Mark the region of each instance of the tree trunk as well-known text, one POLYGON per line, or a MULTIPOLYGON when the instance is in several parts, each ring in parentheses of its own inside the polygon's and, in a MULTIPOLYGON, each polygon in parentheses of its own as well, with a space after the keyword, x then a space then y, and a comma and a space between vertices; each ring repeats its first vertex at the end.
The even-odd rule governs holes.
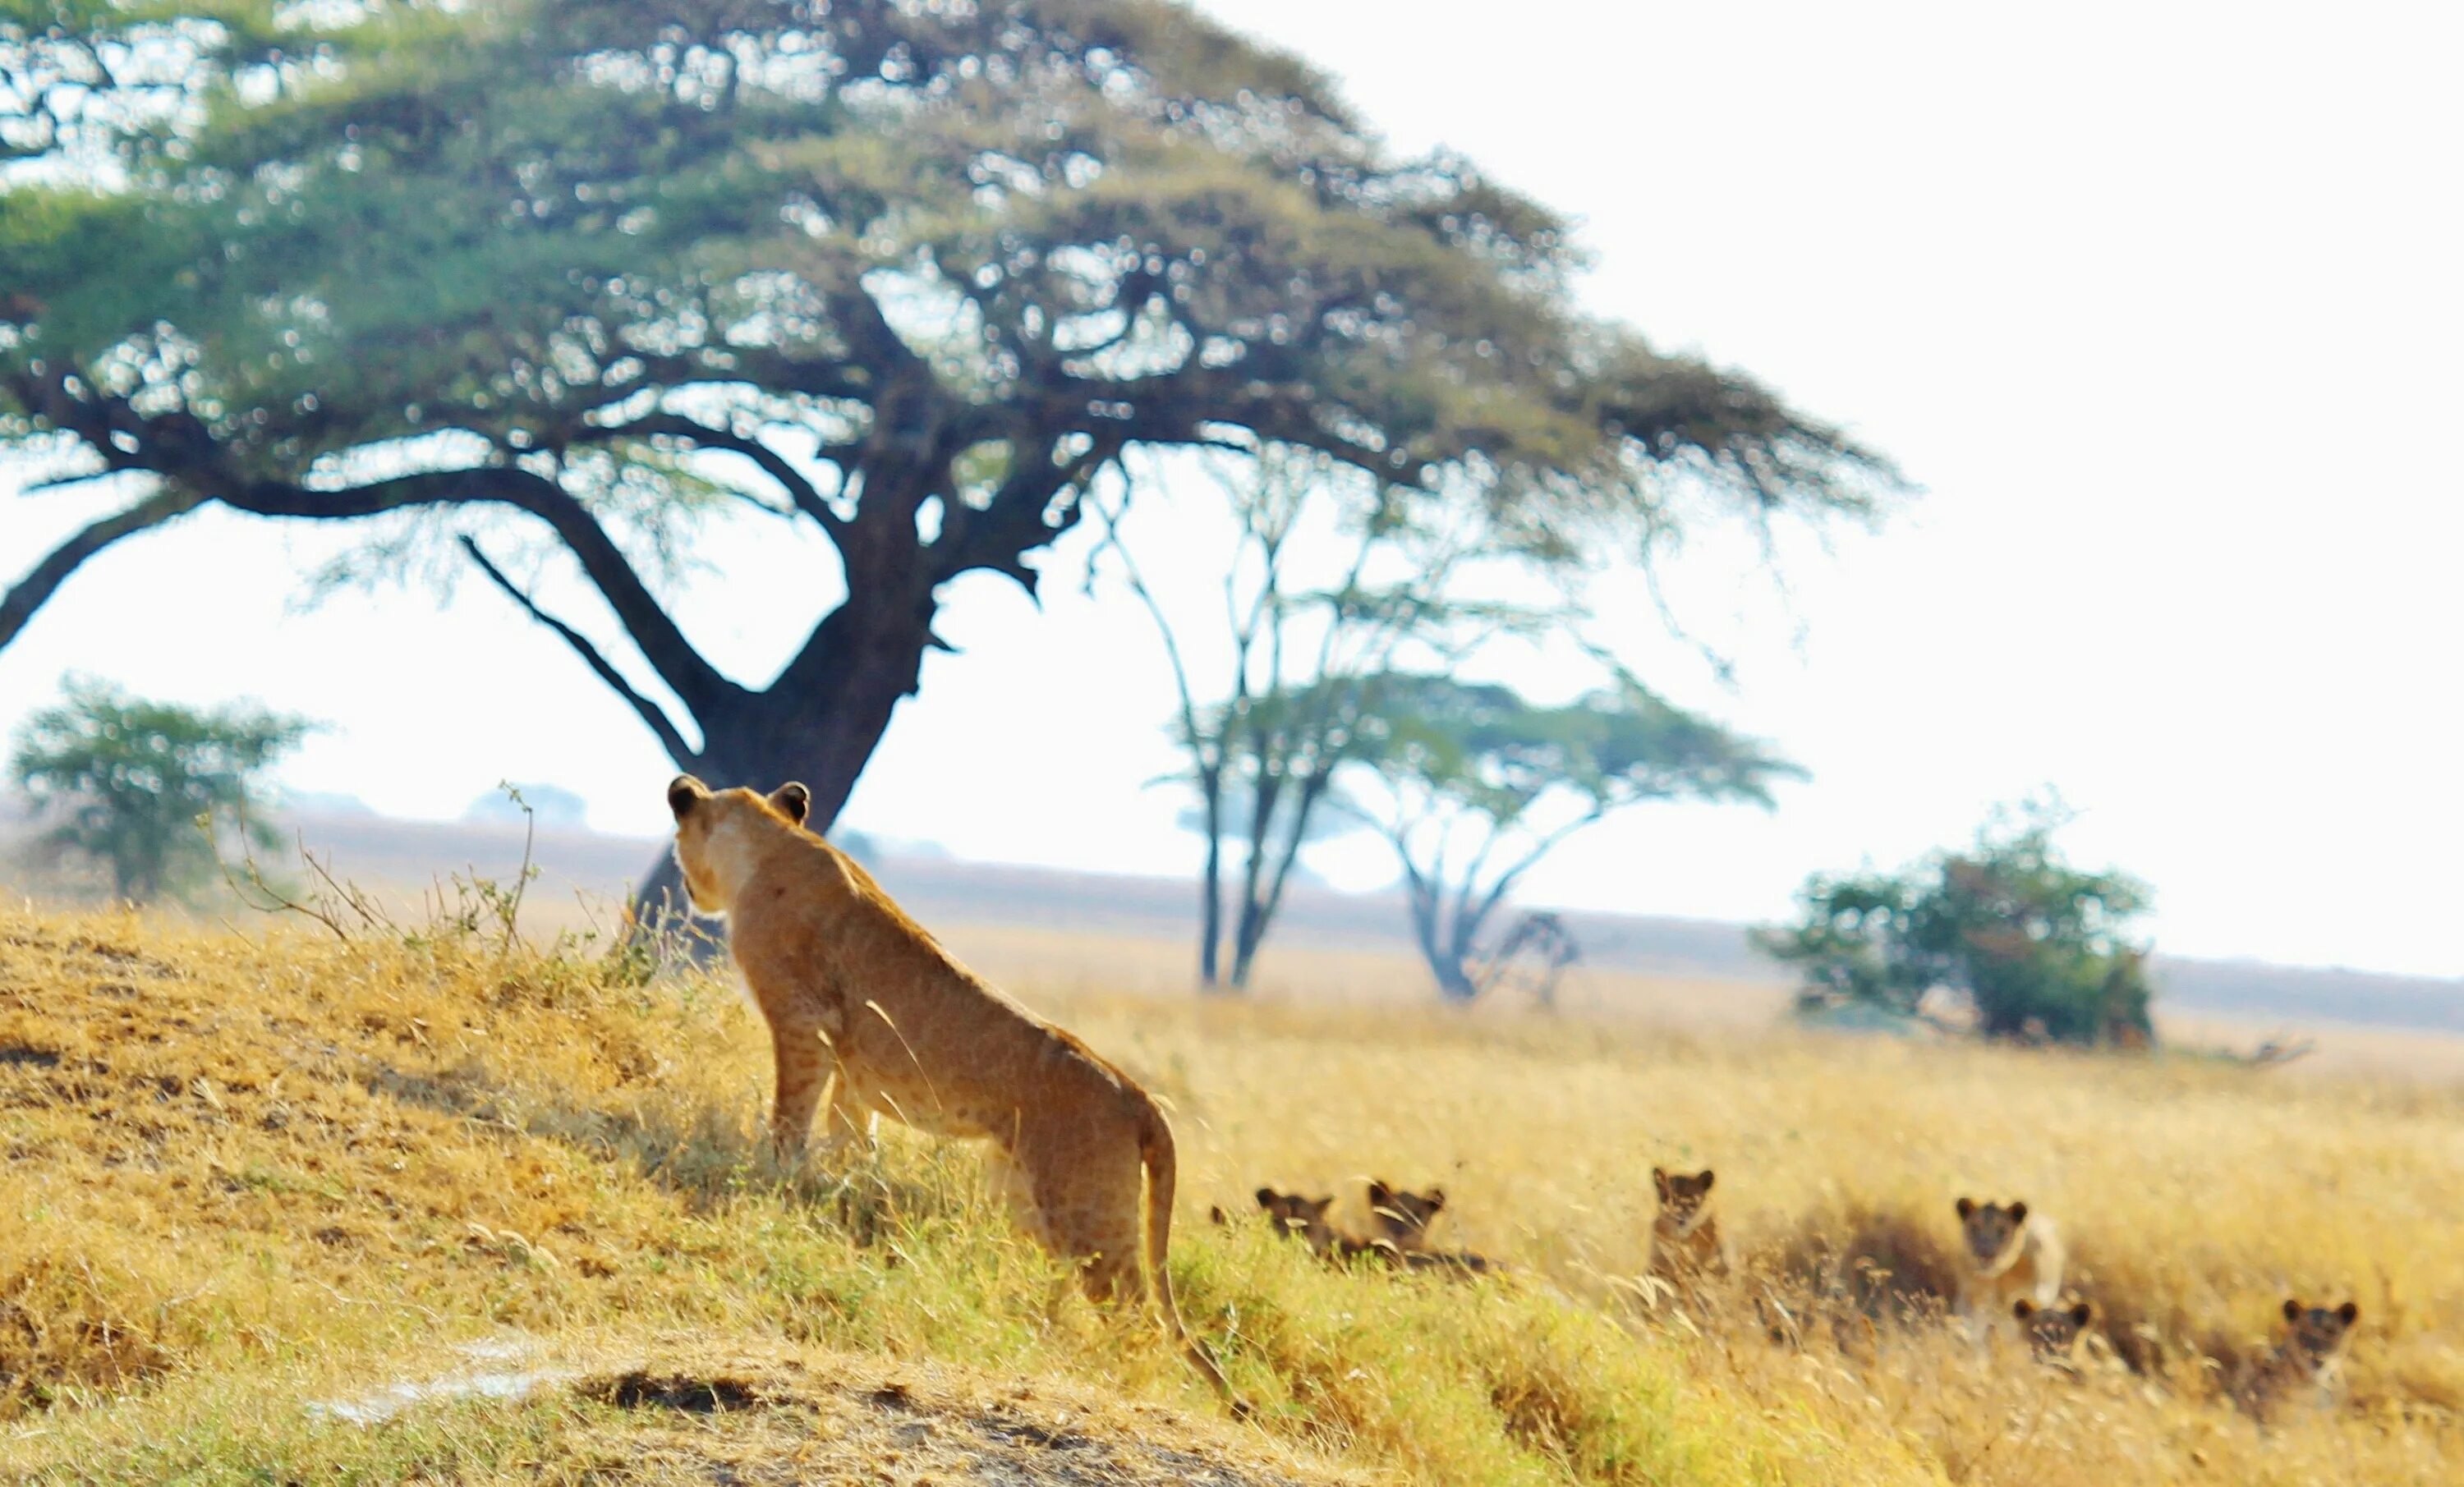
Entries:
MULTIPOLYGON (((902 698, 916 691, 923 651, 931 645, 929 594, 921 605, 887 602, 861 591, 824 620, 803 650, 766 691, 741 691, 697 717, 705 741, 699 754, 674 761, 716 790, 744 785, 767 793, 791 779, 803 783, 812 797, 805 826, 825 834, 846 803, 902 698)), ((664 851, 634 892, 637 921, 661 929, 673 927, 690 908, 672 855, 664 851)))

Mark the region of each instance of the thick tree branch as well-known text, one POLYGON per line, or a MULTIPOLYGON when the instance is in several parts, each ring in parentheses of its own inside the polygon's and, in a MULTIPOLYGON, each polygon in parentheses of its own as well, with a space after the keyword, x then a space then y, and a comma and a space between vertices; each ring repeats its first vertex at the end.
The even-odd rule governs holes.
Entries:
POLYGON ((89 525, 56 548, 0 599, 0 648, 10 645, 52 595, 85 561, 120 539, 165 523, 206 503, 204 497, 173 486, 121 512, 89 525))
POLYGON ((681 768, 691 768, 701 760, 699 752, 691 747, 663 709, 635 689, 587 639, 564 623, 546 613, 487 558, 473 538, 465 534, 459 540, 467 554, 488 579, 537 622, 553 630, 574 649, 605 684, 629 704, 681 768))

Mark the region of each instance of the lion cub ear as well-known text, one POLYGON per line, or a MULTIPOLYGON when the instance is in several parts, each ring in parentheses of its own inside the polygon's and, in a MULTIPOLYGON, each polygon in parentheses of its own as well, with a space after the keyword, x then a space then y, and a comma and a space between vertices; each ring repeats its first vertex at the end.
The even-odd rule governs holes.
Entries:
POLYGON ((1699 1192, 1706 1193, 1712 1189, 1715 1177, 1714 1170, 1706 1168, 1701 1172, 1699 1180, 1699 1192))
POLYGON ((2299 1299, 2288 1299, 2283 1304, 2282 1311, 2284 1318, 2289 1322, 2300 1321, 2304 1308, 2299 1299))
POLYGON ((2027 1219, 2028 1206, 2024 1201, 2015 1201, 2009 1206, 2008 1212, 2013 1224, 2022 1223, 2027 1219))
POLYGON ((667 798, 675 819, 681 821, 699 804, 712 797, 706 785, 693 775, 684 774, 673 777, 667 791, 667 798))
POLYGON ((2095 1314, 2093 1304, 2082 1300, 2074 1305, 2070 1314, 2076 1324, 2084 1327, 2093 1320, 2095 1314))
POLYGON ((1446 1195, 1442 1188, 1434 1187, 1425 1193, 1425 1202, 1432 1213, 1442 1211, 1446 1205, 1446 1195))
POLYGON ((1262 1186, 1255 1191, 1254 1196, 1256 1202, 1261 1209, 1271 1210, 1276 1204, 1280 1195, 1273 1188, 1262 1186))
POLYGON ((1976 1211, 1976 1204, 1969 1198, 1963 1196, 1957 1200, 1955 1207, 1958 1216, 1963 1220, 1968 1218, 1976 1211))
POLYGON ((2357 1320, 2359 1312, 2357 1302, 2348 1300, 2338 1308, 2337 1314, 2342 1321, 2348 1325, 2357 1320))
POLYGON ((799 782, 791 781, 781 786, 768 797, 768 801, 794 824, 801 826, 806 819, 810 806, 810 794, 806 786, 799 782))
POLYGON ((2025 1322, 2034 1314, 2036 1309, 2029 1300, 2022 1298, 2015 1301, 2013 1309, 2013 1315, 2017 1320, 2025 1322))

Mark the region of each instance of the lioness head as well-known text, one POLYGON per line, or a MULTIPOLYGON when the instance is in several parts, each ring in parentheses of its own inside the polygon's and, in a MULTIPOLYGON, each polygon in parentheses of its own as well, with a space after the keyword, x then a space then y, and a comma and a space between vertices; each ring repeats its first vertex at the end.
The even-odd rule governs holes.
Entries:
POLYGON ((2095 1314, 2092 1304, 2082 1300, 2066 1309, 2056 1307, 2039 1308, 2024 1298, 2015 1301, 2013 1309, 2035 1357, 2044 1363, 2073 1360, 2095 1314))
POLYGON ((1446 1199, 1442 1189, 1434 1187, 1423 1194, 1395 1188, 1382 1180, 1372 1179, 1368 1192, 1371 1210, 1379 1236, 1400 1249, 1413 1249, 1424 1244, 1434 1217, 1445 1208, 1446 1199))
POLYGON ((744 871, 741 858, 759 822, 801 828, 809 809, 811 796, 803 784, 789 781, 766 797, 742 787, 715 792, 690 774, 677 776, 668 788, 668 799, 678 827, 674 851, 694 908, 707 915, 724 914, 744 871))
POLYGON ((1680 1236, 1691 1234, 1708 1214, 1708 1201, 1715 1175, 1712 1170, 1706 1169, 1697 1174, 1672 1173, 1656 1167, 1652 1172, 1660 1207, 1656 1228, 1680 1236))
POLYGON ((2349 1301, 2335 1308, 2305 1306, 2298 1298, 2285 1301, 2282 1311, 2290 1329, 2282 1346, 2283 1354, 2314 1376, 2326 1373, 2341 1358, 2358 1317, 2358 1304, 2349 1301))
POLYGON ((1302 1239, 1313 1248, 1323 1248, 1332 1242, 1333 1233, 1325 1216, 1336 1199, 1332 1195, 1312 1199, 1296 1192, 1285 1193, 1268 1187, 1260 1187, 1255 1193, 1255 1199, 1277 1233, 1302 1239))
POLYGON ((2026 1203, 1979 1204, 1964 1196, 1957 1200, 1956 1210, 1962 1223, 1964 1238, 1973 1263, 1982 1269, 1995 1270, 2013 1254, 2030 1212, 2026 1203))

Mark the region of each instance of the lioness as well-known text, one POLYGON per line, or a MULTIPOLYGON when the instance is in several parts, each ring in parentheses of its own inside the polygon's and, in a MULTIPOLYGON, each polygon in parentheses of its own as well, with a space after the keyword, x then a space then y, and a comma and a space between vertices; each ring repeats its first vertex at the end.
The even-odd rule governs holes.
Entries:
POLYGON ((1336 1199, 1332 1194, 1313 1199, 1295 1193, 1284 1193, 1270 1187, 1260 1187, 1253 1196, 1277 1234, 1301 1240, 1314 1253, 1322 1257, 1353 1252, 1366 1246, 1336 1230, 1327 1216, 1336 1199))
POLYGON ((2078 1352, 2095 1314, 2093 1305, 2083 1300, 2067 1308, 2038 1306, 2024 1297, 2013 1302, 2013 1312, 2037 1361, 2056 1367, 2076 1368, 2078 1352))
POLYGON ((1165 1324, 1195 1368, 1239 1410, 1243 1409, 1212 1357, 1190 1337, 1177 1312, 1166 1266, 1176 1179, 1174 1136, 1154 1100, 1139 1085, 1071 1035, 1040 1019, 965 970, 903 912, 863 868, 803 826, 810 794, 792 782, 765 797, 743 787, 715 792, 688 774, 672 780, 667 794, 677 826, 675 854, 696 910, 730 918, 730 950, 772 1032, 777 1078, 771 1137, 784 1155, 800 1153, 826 1088, 829 1144, 844 1143, 878 1112, 935 1134, 991 1141, 995 1188, 1045 1249, 1077 1264, 1085 1292, 1097 1301, 1142 1298, 1141 1240, 1165 1324))
POLYGON ((2236 1390, 2253 1413, 2264 1419, 2277 1402, 2306 1387, 2318 1405, 2331 1403, 2359 1312, 2357 1304, 2349 1301, 2335 1308, 2307 1306, 2299 1299, 2288 1299, 2281 1309, 2288 1330, 2265 1361, 2236 1390))
POLYGON ((1398 1189, 1379 1179, 1369 1181, 1368 1197, 1375 1232, 1370 1242, 1391 1252, 1394 1262, 1407 1269, 1449 1272, 1459 1275, 1481 1274, 1502 1271, 1504 1266, 1483 1256, 1467 1251, 1440 1251, 1429 1246, 1429 1229, 1447 1204, 1443 1189, 1434 1187, 1424 1193, 1398 1189))
POLYGON ((1730 1262, 1709 1202, 1716 1173, 1708 1168, 1697 1174, 1672 1173, 1655 1166, 1652 1174, 1660 1206, 1653 1224, 1649 1270, 1654 1275, 1683 1285, 1706 1277, 1727 1277, 1730 1262))
POLYGON ((2064 1263, 2063 1248, 2051 1221, 2041 1214, 2032 1214, 2027 1203, 1980 1204, 1962 1196, 1955 1206, 1963 1227, 1967 1264, 1961 1268, 1958 1308, 1981 1336, 1995 1315, 2005 1312, 2011 1300, 2024 1296, 2039 1308, 2053 1305, 2060 1291, 2064 1263))

